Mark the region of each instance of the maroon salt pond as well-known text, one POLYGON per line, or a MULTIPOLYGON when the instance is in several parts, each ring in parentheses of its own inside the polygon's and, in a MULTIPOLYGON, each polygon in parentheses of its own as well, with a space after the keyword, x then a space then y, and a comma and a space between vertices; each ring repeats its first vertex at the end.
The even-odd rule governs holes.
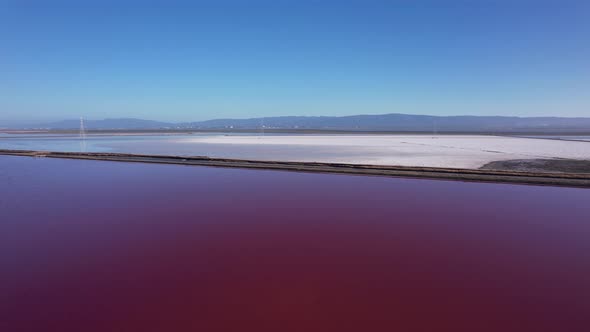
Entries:
POLYGON ((590 331, 590 190, 580 189, 302 173, 14 157, 1 156, 0 167, 0 331, 490 331, 590 331))

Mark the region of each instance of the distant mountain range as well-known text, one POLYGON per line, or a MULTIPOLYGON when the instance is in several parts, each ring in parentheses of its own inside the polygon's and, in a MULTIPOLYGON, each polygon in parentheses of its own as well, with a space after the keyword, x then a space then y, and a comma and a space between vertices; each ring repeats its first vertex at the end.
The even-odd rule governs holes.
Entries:
MULTIPOLYGON (((218 129, 229 130, 277 129, 377 131, 439 132, 567 132, 590 131, 590 118, 538 117, 473 116, 439 116, 396 114, 385 114, 383 115, 361 115, 336 117, 330 116, 293 116, 239 119, 218 119, 198 122, 178 123, 162 122, 130 118, 95 120, 85 120, 86 129, 134 130, 145 129, 193 129, 214 130, 218 129)), ((35 128, 54 129, 78 129, 80 125, 80 120, 66 120, 58 122, 42 124, 35 128)))

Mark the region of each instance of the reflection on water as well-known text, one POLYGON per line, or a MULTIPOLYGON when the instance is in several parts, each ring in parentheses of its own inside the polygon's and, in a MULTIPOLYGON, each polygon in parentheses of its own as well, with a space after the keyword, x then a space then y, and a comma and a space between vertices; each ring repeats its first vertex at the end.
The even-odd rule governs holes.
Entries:
POLYGON ((590 240, 590 190, 561 188, 247 170, 0 156, 0 326, 3 331, 490 331, 590 331, 590 240))
POLYGON ((86 139, 80 139, 80 143, 79 141, 80 147, 80 152, 87 152, 87 143, 86 139))

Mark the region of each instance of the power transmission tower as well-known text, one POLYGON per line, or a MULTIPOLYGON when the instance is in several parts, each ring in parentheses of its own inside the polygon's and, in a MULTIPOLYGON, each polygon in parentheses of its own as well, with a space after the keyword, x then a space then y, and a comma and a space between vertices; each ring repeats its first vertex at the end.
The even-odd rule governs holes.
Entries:
POLYGON ((80 143, 80 148, 81 152, 86 152, 86 131, 84 123, 84 120, 81 116, 80 119, 80 129, 79 133, 80 143))
POLYGON ((80 118, 80 130, 79 135, 81 140, 85 140, 86 138, 86 132, 84 122, 84 120, 81 116, 80 118))

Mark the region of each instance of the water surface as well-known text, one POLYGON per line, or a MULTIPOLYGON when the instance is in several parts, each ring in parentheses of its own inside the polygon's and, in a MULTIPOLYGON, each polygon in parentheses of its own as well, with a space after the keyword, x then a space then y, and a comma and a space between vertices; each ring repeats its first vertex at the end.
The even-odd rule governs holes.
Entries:
POLYGON ((583 189, 284 172, 0 156, 0 331, 482 331, 589 331, 590 325, 590 190, 583 189))
MULTIPOLYGON (((344 161, 360 156, 367 158, 377 158, 384 153, 378 151, 372 151, 368 148, 352 148, 340 149, 333 147, 315 147, 291 145, 283 146, 260 146, 244 144, 240 145, 232 144, 211 144, 195 142, 191 139, 199 137, 230 136, 254 136, 263 137, 259 134, 237 133, 220 134, 216 133, 197 133, 193 134, 109 135, 94 135, 88 136, 82 141, 78 135, 55 134, 10 135, 5 137, 0 137, 0 149, 47 151, 70 152, 103 152, 187 156, 204 156, 218 158, 225 158, 267 160, 314 161, 322 158, 337 161, 344 161)), ((272 136, 280 136, 284 134, 265 134, 265 137, 272 136)))

